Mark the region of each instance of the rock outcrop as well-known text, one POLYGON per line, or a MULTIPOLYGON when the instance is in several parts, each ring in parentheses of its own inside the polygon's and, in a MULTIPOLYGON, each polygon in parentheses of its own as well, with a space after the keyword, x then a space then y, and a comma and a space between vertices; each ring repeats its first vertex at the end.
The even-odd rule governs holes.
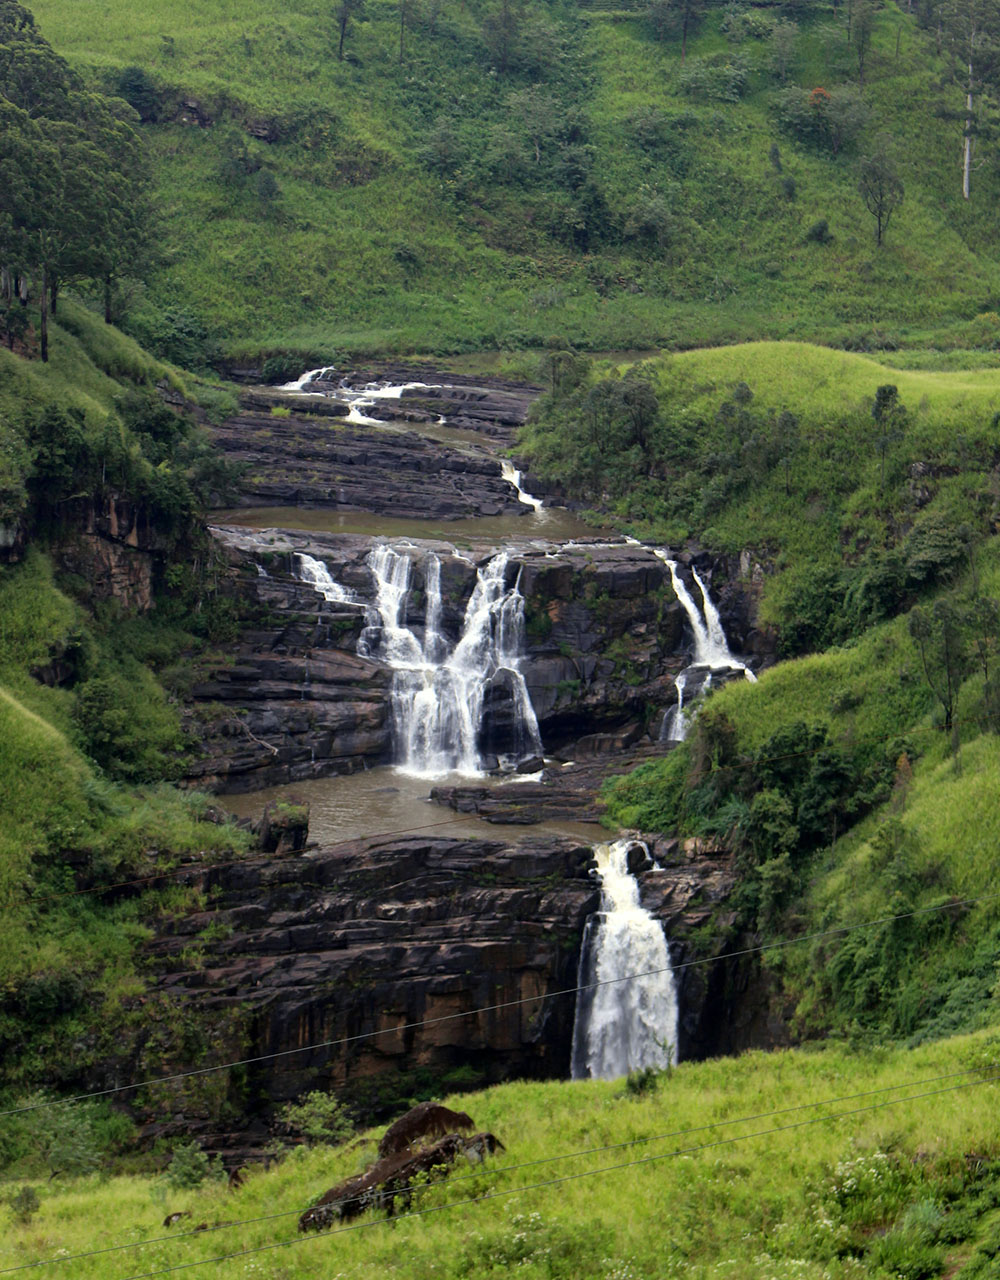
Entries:
MULTIPOLYGON (((236 1162, 265 1145, 272 1108, 311 1089, 332 1089, 372 1119, 390 1113, 424 1084, 442 1091, 512 1078, 556 1078, 568 1075, 582 926, 601 901, 590 845, 549 835, 520 841, 401 838, 362 841, 184 873, 212 905, 163 925, 147 948, 146 1023, 161 1029, 102 1068, 137 1080, 167 1073, 192 1042, 203 1045, 199 1066, 243 1060, 239 1069, 159 1086, 173 1119, 150 1124, 146 1137, 198 1136, 236 1162)), ((652 844, 657 861, 639 876, 644 904, 663 920, 678 970, 682 1057, 697 1057, 743 1046, 731 1014, 736 985, 725 963, 715 958, 728 947, 724 931, 706 944, 705 925, 719 916, 733 879, 727 860, 701 846, 652 844)))
POLYGON ((499 515, 522 516, 527 510, 501 475, 499 463, 490 457, 445 445, 409 430, 352 425, 342 418, 308 417, 299 412, 284 416, 245 412, 214 429, 214 440, 227 459, 241 467, 239 506, 322 507, 403 518, 448 520, 499 515))
MULTIPOLYGON (((391 762, 390 671, 357 655, 357 643, 374 590, 367 561, 374 539, 273 530, 262 536, 227 527, 216 532, 227 545, 243 595, 262 622, 244 632, 234 650, 199 673, 189 696, 188 728, 200 743, 188 772, 191 780, 223 791, 245 790, 391 762), (304 552, 321 561, 361 604, 330 603, 297 576, 295 556, 304 552)), ((594 540, 561 546, 535 543, 512 554, 509 573, 519 576, 525 603, 526 653, 521 665, 547 753, 571 746, 574 760, 612 753, 658 735, 664 709, 676 702, 673 678, 687 664, 690 641, 685 618, 663 566, 646 546, 594 540)), ((405 622, 419 632, 423 623, 426 554, 433 551, 441 560, 442 629, 455 643, 479 564, 490 558, 494 547, 457 555, 447 543, 409 543, 414 565, 405 622)), ((503 741, 510 704, 501 686, 484 719, 482 748, 488 753, 503 741)), ((726 626, 738 637, 748 631, 749 606, 739 588, 726 584, 726 626)), ((698 566, 717 591, 726 567, 703 555, 698 566)))

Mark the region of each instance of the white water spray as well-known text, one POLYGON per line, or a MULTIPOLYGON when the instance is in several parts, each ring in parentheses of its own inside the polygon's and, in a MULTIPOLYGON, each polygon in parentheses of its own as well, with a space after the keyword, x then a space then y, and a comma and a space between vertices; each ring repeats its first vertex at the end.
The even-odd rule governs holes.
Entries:
POLYGON ((301 581, 307 582, 330 603, 358 603, 354 593, 335 581, 330 574, 327 566, 321 561, 303 553, 296 554, 299 571, 297 575, 301 581))
POLYGON ((478 743, 489 690, 506 685, 511 704, 512 727, 518 754, 541 752, 541 742, 536 719, 520 667, 523 638, 523 600, 517 583, 506 587, 507 553, 499 553, 478 570, 476 583, 466 609, 462 632, 452 650, 441 630, 440 560, 429 554, 425 570, 426 607, 422 642, 406 623, 405 606, 410 586, 411 558, 381 544, 368 557, 376 588, 376 600, 359 643, 361 655, 380 659, 393 669, 392 706, 399 766, 407 773, 431 778, 453 772, 475 776, 483 772, 478 743))
POLYGON ((677 676, 675 683, 678 695, 678 707, 669 709, 665 714, 659 737, 661 741, 683 741, 687 731, 687 722, 683 714, 685 692, 690 688, 693 697, 711 687, 712 669, 739 670, 749 682, 757 682, 754 673, 730 651, 718 611, 703 580, 693 567, 692 574, 702 596, 702 610, 698 607, 679 574, 676 562, 662 549, 654 549, 654 553, 668 568, 675 593, 686 613, 693 633, 695 650, 693 663, 677 676))
POLYGON ((543 507, 542 500, 530 495, 521 486, 521 472, 517 470, 509 459, 501 459, 501 470, 502 478, 513 486, 517 492, 518 500, 523 504, 531 506, 536 513, 541 512, 543 507))
POLYGON ((602 884, 601 911, 587 921, 580 957, 577 1004, 571 1058, 572 1078, 614 1079, 645 1067, 664 1069, 676 1060, 678 1017, 677 995, 666 938, 658 921, 640 905, 638 881, 628 871, 628 850, 637 842, 624 840, 594 848, 602 884))

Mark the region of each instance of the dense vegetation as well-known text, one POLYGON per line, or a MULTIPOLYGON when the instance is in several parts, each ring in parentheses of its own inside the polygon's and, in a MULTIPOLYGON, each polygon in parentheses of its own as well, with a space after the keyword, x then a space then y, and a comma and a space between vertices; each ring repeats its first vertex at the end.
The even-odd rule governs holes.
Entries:
POLYGON ((559 481, 578 499, 609 508, 636 533, 676 545, 691 537, 712 550, 736 555, 748 548, 769 570, 762 617, 778 626, 784 653, 792 655, 849 639, 913 602, 968 561, 970 549, 997 528, 1000 500, 996 468, 1000 460, 1000 375, 992 371, 949 373, 894 369, 869 358, 800 344, 769 343, 684 353, 626 368, 595 364, 569 352, 553 352, 542 364, 552 390, 538 403, 519 444, 535 473, 559 481))
POLYGON ((356 1171, 371 1147, 300 1147, 269 1173, 258 1167, 234 1193, 186 1155, 162 1177, 97 1177, 42 1181, 45 1162, 25 1163, 0 1244, 0 1267, 61 1258, 51 1273, 90 1280, 149 1274, 236 1253, 210 1270, 220 1277, 394 1276, 399 1278, 524 1276, 529 1280, 628 1280, 695 1276, 710 1280, 858 1280, 917 1280, 942 1274, 976 1280, 993 1275, 1000 1242, 1000 1176, 995 1137, 997 1038, 979 1034, 907 1052, 898 1049, 863 1055, 842 1049, 762 1054, 679 1067, 658 1081, 511 1084, 459 1099, 478 1124, 496 1133, 508 1149, 481 1166, 458 1168, 447 1181, 417 1189, 411 1209, 423 1215, 388 1223, 370 1215, 332 1235, 300 1235, 295 1224, 307 1201, 356 1171), (73 1261, 74 1253, 126 1248, 73 1261), (165 1229, 164 1214, 190 1213, 165 1229), (839 1114, 846 1119, 813 1124, 816 1116, 839 1114))
MULTIPOLYGON (((205 799, 182 796, 164 783, 178 776, 185 746, 179 713, 161 683, 181 657, 226 634, 231 608, 211 582, 211 551, 194 515, 226 479, 200 428, 162 402, 155 385, 172 377, 175 396, 185 385, 113 328, 67 297, 60 305, 47 365, 0 350, 0 443, 5 469, 0 527, 30 541, 20 561, 0 568, 0 934, 0 1098, 34 1083, 71 1081, 111 1043, 142 983, 134 957, 157 915, 190 899, 167 884, 110 901, 91 889, 169 869, 182 857, 238 853, 245 845, 243 834, 201 822, 205 799), (140 513, 159 572, 157 608, 132 617, 120 603, 100 599, 94 581, 57 568, 56 552, 110 506, 140 513), (78 1047, 72 1059, 61 1051, 71 1041, 78 1047)), ((191 387, 210 406, 219 393, 191 387)))
POLYGON ((965 129, 961 4, 916 6, 797 3, 780 6, 680 6, 689 19, 678 25, 669 4, 581 5, 568 0, 375 0, 342 6, 257 0, 249 10, 210 0, 194 11, 182 4, 80 6, 61 0, 36 0, 39 29, 90 84, 127 98, 139 114, 151 157, 159 258, 146 287, 123 292, 130 328, 150 349, 186 364, 219 354, 329 360, 339 352, 448 352, 572 343, 593 349, 700 345, 750 337, 818 339, 856 348, 924 344, 994 349, 999 278, 993 220, 1000 177, 989 135, 996 89, 986 41, 976 52, 971 194, 962 197, 961 145, 965 129), (876 245, 876 219, 858 188, 862 173, 875 177, 886 234, 876 245))
POLYGON ((133 273, 145 245, 145 154, 135 129, 139 117, 125 101, 86 90, 81 80, 38 33, 31 13, 14 0, 0 3, 0 332, 10 349, 29 338, 29 280, 33 281, 38 297, 38 344, 42 361, 48 360, 48 315, 56 310, 60 285, 82 279, 98 282, 104 293, 105 319, 110 322, 112 283, 127 270, 133 273))

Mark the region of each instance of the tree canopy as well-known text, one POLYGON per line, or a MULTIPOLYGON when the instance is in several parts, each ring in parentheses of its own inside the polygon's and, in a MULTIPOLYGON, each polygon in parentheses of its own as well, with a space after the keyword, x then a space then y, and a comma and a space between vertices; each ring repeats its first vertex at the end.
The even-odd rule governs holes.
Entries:
POLYGON ((88 279, 103 285, 106 319, 110 321, 110 293, 113 279, 135 260, 144 239, 146 169, 141 142, 135 130, 138 115, 125 101, 90 91, 36 31, 32 14, 14 0, 0 0, 0 320, 9 344, 24 331, 23 310, 30 296, 38 301, 40 354, 47 359, 49 309, 56 306, 59 287, 64 282, 88 279))

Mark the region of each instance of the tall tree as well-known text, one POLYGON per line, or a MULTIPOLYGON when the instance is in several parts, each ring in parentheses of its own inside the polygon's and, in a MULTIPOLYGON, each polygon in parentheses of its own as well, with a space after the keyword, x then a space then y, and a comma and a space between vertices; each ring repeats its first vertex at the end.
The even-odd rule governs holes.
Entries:
POLYGON ((660 41, 681 38, 681 63, 685 61, 688 38, 695 33, 704 20, 707 6, 707 0, 654 0, 649 9, 649 20, 654 37, 660 41))
POLYGON ((343 61, 346 36, 352 20, 361 16, 364 10, 364 0, 337 0, 335 8, 335 18, 339 35, 338 48, 338 59, 343 61))
POLYGON ((886 146, 881 144, 874 154, 861 160, 858 189, 867 208, 876 221, 876 244, 881 246, 893 212, 901 205, 904 195, 904 187, 886 146))
POLYGON ((482 27, 483 40, 500 76, 507 74, 516 60, 520 41, 523 16, 523 0, 499 0, 483 20, 482 27))
POLYGON ((965 109, 963 115, 962 180, 962 198, 970 199, 974 138, 980 127, 978 105, 983 94, 993 87, 994 93, 997 68, 1000 61, 1000 0, 944 0, 937 11, 942 43, 952 60, 954 78, 964 91, 965 109))

